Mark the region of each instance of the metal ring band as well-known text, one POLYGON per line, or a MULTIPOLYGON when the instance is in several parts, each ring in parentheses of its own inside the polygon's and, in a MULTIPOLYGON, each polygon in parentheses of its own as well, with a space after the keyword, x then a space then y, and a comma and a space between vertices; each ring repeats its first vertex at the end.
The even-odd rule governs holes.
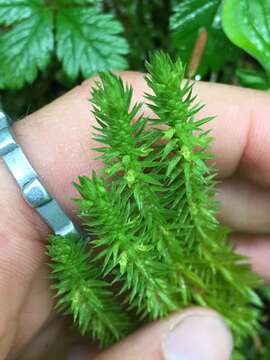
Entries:
POLYGON ((23 196, 26 201, 31 207, 35 209, 56 234, 63 236, 70 234, 79 234, 79 231, 58 203, 50 194, 40 180, 38 175, 32 167, 19 144, 17 143, 10 127, 11 122, 8 116, 4 113, 0 111, 0 157, 2 157, 7 167, 13 176, 20 188, 23 196))

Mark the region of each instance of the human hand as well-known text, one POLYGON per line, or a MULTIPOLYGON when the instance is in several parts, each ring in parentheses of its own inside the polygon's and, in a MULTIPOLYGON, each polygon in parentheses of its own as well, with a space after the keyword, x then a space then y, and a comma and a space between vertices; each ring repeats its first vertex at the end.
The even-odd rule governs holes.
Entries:
MULTIPOLYGON (((269 94, 227 86, 203 83, 195 83, 194 91, 206 106, 200 113, 218 116, 209 126, 213 127, 213 152, 218 154, 217 164, 220 179, 224 181, 219 187, 219 198, 221 202, 220 219, 234 228, 233 238, 241 252, 250 256, 255 270, 270 278, 270 266, 268 261, 270 250, 269 240, 270 226, 270 192, 266 189, 270 182, 270 124, 268 118, 270 114, 269 94)), ((53 295, 49 289, 44 248, 49 230, 36 213, 24 202, 16 185, 3 164, 0 163, 0 207, 4 210, 0 219, 0 267, 0 308, 2 309, 0 319, 0 359, 12 359, 18 356, 22 359, 68 358, 70 346, 82 341, 66 331, 67 325, 56 316, 53 310, 53 295)), ((91 125, 95 122, 89 110, 89 92, 94 80, 90 80, 44 108, 15 124, 14 129, 19 142, 48 189, 70 215, 74 216, 75 207, 69 199, 77 194, 70 183, 79 175, 88 175, 93 169, 97 169, 101 164, 94 160, 95 154, 89 149, 95 145, 90 138, 91 125)), ((151 324, 108 350, 99 354, 93 345, 85 344, 84 349, 88 354, 89 359, 105 360, 132 359, 140 360, 182 359, 212 359, 225 360, 230 358, 231 342, 229 333, 219 316, 209 310, 194 308, 175 315, 166 320, 151 324), (174 357, 167 355, 174 350, 174 357)), ((131 82, 135 90, 135 100, 141 100, 146 89, 146 85, 141 74, 129 72, 122 75, 127 81, 131 82)), ((150 115, 150 110, 145 107, 144 111, 150 115)))

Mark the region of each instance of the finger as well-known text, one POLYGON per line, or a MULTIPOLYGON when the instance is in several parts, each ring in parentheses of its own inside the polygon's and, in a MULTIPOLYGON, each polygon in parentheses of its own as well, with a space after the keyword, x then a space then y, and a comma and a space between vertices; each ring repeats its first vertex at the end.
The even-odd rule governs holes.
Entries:
POLYGON ((237 234, 232 236, 232 241, 236 243, 236 248, 239 253, 248 257, 252 265, 254 271, 259 274, 263 276, 269 283, 270 279, 270 268, 269 264, 270 254, 270 236, 264 235, 255 235, 237 234))
MULTIPOLYGON (((15 125, 15 130, 25 150, 35 167, 42 176, 51 192, 59 199, 66 209, 71 209, 69 197, 76 195, 71 183, 80 174, 89 174, 91 170, 98 168, 101 164, 94 160, 96 153, 89 150, 96 145, 91 138, 91 125, 95 124, 95 120, 90 111, 89 99, 91 87, 96 80, 92 79, 63 96, 44 108, 15 125)), ((238 88, 230 86, 201 83, 196 83, 194 91, 206 106, 199 115, 216 115, 217 119, 209 124, 213 129, 214 140, 213 145, 213 151, 218 154, 217 163, 221 178, 228 177, 239 170, 249 178, 263 185, 270 183, 270 162, 267 161, 270 148, 270 124, 267 119, 270 114, 270 96, 266 93, 238 88)), ((134 86, 134 100, 139 101, 143 100, 143 94, 148 90, 142 74, 127 72, 122 74, 124 79, 134 86)), ((150 110, 145 106, 144 111, 149 114, 150 110)))
MULTIPOLYGON (((61 318, 57 317, 49 324, 36 334, 30 342, 21 350, 19 357, 20 360, 34 360, 32 359, 45 360, 49 359, 54 360, 62 359, 71 360, 82 360, 88 358, 92 359, 99 352, 86 336, 84 339, 79 338, 76 330, 66 318, 61 318)), ((17 359, 17 357, 10 355, 10 359, 17 359)))
POLYGON ((220 316, 209 310, 196 308, 184 311, 183 313, 174 315, 167 320, 157 322, 149 325, 97 356, 95 360, 160 360, 174 360, 178 359, 203 360, 229 360, 232 348, 232 341, 230 333, 227 327, 220 316))
POLYGON ((90 360, 88 359, 92 360, 97 353, 99 351, 96 351, 90 348, 89 350, 89 346, 85 345, 84 346, 80 345, 76 345, 70 350, 67 356, 66 360, 90 360))
MULTIPOLYGON (((20 341, 15 341, 21 321, 23 314, 27 317, 24 306, 24 302, 27 295, 31 290, 34 275, 38 270, 44 258, 44 250, 40 238, 40 233, 32 223, 32 216, 27 207, 26 207, 16 186, 11 179, 10 175, 0 160, 0 207, 4 210, 0 219, 0 306, 2 310, 0 318, 0 358, 5 358, 13 343, 14 350, 21 345, 20 341)), ((30 311, 36 311, 36 319, 40 320, 44 315, 41 305, 37 302, 35 308, 30 311)), ((35 328, 36 322, 33 320, 28 332, 35 328)), ((48 308, 45 315, 48 316, 48 308)))
POLYGON ((206 116, 213 115, 217 117, 205 126, 212 129, 212 135, 214 138, 212 146, 213 153, 217 154, 216 162, 219 172, 219 178, 225 179, 239 172, 243 177, 263 186, 268 186, 270 182, 270 163, 269 159, 270 141, 270 124, 268 120, 270 113, 270 96, 267 92, 262 92, 236 87, 219 84, 203 83, 196 83, 194 89, 200 99, 205 106, 202 110, 200 116, 206 116))
MULTIPOLYGON (((49 285, 47 259, 43 256, 41 257, 39 267, 29 275, 23 272, 23 285, 30 277, 31 281, 31 285, 27 290, 27 294, 18 294, 17 301, 22 301, 23 304, 17 317, 16 336, 14 339, 14 344, 12 347, 10 355, 12 356, 20 352, 23 346, 23 353, 26 353, 26 349, 30 348, 31 353, 40 343, 36 347, 28 341, 37 334, 36 333, 51 327, 50 325, 55 315, 53 311, 54 303, 54 296, 53 292, 49 290, 49 285), (22 295, 24 295, 23 299, 21 300, 22 295)), ((46 346, 54 342, 56 337, 55 333, 49 329, 46 334, 46 346), (48 340, 50 336, 51 341, 48 340)), ((31 242, 40 244, 41 249, 41 253, 44 253, 44 247, 42 242, 38 239, 32 239, 31 242)), ((44 346, 40 348, 44 351, 44 346)), ((25 241, 22 237, 20 240, 25 241)), ((28 264, 31 260, 27 260, 28 264)), ((38 357, 32 357, 33 358, 40 358, 38 357)))
POLYGON ((270 219, 269 215, 270 211, 270 191, 265 188, 259 187, 245 180, 235 177, 224 181, 218 188, 217 198, 220 204, 219 215, 219 220, 223 223, 228 225, 235 231, 249 233, 264 234, 270 232, 270 219))

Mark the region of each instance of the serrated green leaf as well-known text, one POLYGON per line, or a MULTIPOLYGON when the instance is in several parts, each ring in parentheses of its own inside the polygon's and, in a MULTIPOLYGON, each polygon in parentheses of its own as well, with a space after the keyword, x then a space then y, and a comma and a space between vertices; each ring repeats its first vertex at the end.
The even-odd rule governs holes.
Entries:
POLYGON ((221 10, 222 0, 185 0, 175 6, 173 15, 170 20, 171 38, 172 45, 184 62, 189 62, 192 54, 193 49, 198 37, 199 31, 204 28, 208 34, 208 38, 206 46, 199 70, 199 73, 203 75, 210 70, 213 71, 218 71, 227 59, 231 60, 235 58, 239 55, 239 51, 227 39, 222 29, 220 16, 221 10))
POLYGON ((33 15, 34 7, 34 6, 43 4, 41 0, 1 0, 0 3, 0 24, 3 25, 10 25, 16 22, 20 21, 33 15))
POLYGON ((57 54, 59 60, 63 62, 64 71, 71 79, 75 79, 81 72, 84 77, 88 77, 101 71, 116 69, 126 69, 127 63, 123 56, 128 52, 128 46, 126 40, 118 35, 122 30, 121 24, 108 14, 102 14, 95 9, 73 8, 67 8, 59 12, 57 16, 56 30, 57 54))
POLYGON ((25 83, 30 83, 34 81, 37 76, 39 70, 44 70, 50 60, 50 55, 54 45, 53 38, 53 16, 51 10, 43 7, 35 7, 35 10, 29 18, 25 19, 20 22, 10 30, 3 33, 0 37, 0 65, 0 87, 18 88, 22 87, 25 83))
POLYGON ((222 20, 224 31, 232 42, 244 50, 260 62, 265 69, 270 78, 270 0, 225 0, 222 16, 222 20))

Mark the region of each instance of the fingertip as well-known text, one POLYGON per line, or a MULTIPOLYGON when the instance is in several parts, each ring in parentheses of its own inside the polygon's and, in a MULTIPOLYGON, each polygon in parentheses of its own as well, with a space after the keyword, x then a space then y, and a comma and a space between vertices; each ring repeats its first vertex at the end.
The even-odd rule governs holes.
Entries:
POLYGON ((232 349, 232 337, 228 328, 222 318, 215 313, 207 312, 199 312, 197 313, 189 314, 181 318, 170 330, 163 341, 161 348, 164 359, 169 360, 183 359, 188 360, 230 360, 232 349))
POLYGON ((176 313, 165 320, 153 323, 146 326, 122 341, 111 348, 98 355, 94 360, 118 360, 122 359, 129 360, 174 360, 178 359, 193 360, 229 360, 232 352, 232 337, 228 328, 223 320, 218 314, 211 310, 198 308, 190 308, 180 313, 176 313))

